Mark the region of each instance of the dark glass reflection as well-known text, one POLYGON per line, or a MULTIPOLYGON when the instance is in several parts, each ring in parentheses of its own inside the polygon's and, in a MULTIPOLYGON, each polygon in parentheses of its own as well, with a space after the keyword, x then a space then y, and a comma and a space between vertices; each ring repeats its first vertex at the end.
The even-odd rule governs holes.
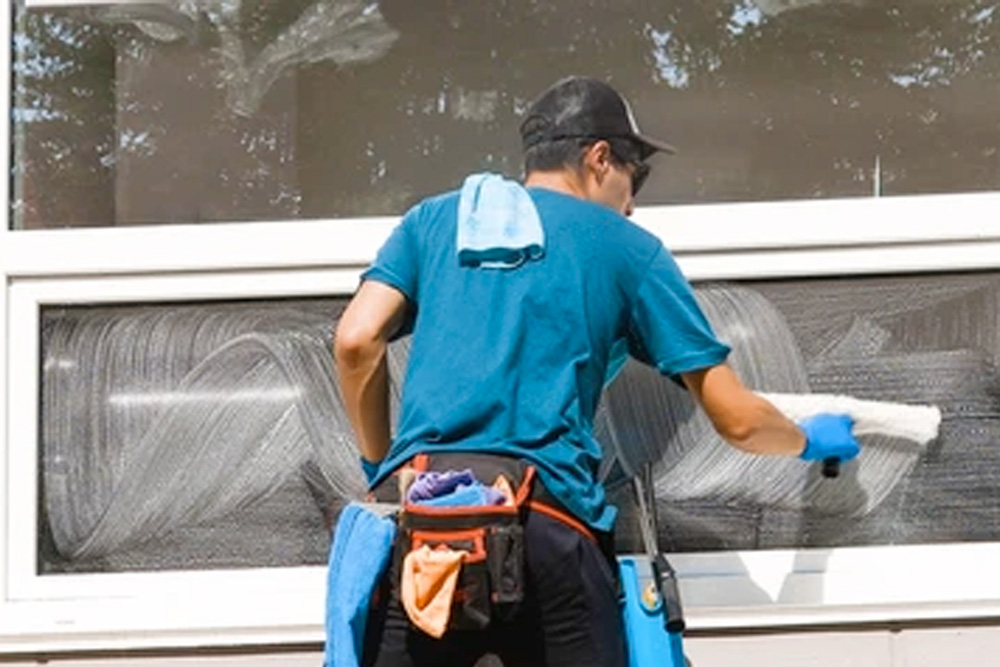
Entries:
POLYGON ((15 227, 24 228, 335 217, 397 214, 425 194, 457 186, 468 172, 487 169, 519 176, 518 120, 529 100, 557 77, 577 72, 607 78, 629 96, 646 131, 677 143, 681 155, 659 160, 639 203, 651 204, 874 196, 1000 189, 1000 8, 994 0, 913 0, 896 4, 879 0, 623 0, 612 3, 518 0, 502 3, 386 0, 180 0, 56 9, 18 9, 14 40, 15 227))

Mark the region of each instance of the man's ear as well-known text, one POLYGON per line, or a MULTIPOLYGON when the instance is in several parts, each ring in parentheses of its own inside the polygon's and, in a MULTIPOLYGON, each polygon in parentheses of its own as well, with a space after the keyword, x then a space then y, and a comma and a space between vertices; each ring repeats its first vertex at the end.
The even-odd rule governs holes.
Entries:
POLYGON ((612 157, 610 145, 607 141, 602 139, 589 146, 584 155, 584 166, 597 178, 600 183, 612 165, 612 157))

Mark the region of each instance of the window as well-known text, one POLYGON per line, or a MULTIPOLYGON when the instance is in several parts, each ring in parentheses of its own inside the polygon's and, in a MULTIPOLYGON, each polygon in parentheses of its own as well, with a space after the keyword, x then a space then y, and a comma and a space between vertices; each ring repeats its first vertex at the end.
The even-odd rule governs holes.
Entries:
POLYGON ((39 573, 300 566, 325 564, 331 526, 338 508, 347 500, 363 497, 363 479, 346 419, 335 388, 331 354, 331 332, 344 300, 282 300, 263 302, 47 307, 41 311, 41 399, 39 573))
POLYGON ((992 0, 893 3, 754 0, 632 0, 581 7, 578 2, 455 3, 288 0, 203 2, 176 0, 146 3, 31 3, 17 10, 14 38, 14 229, 397 215, 425 193, 456 187, 471 170, 494 170, 516 177, 520 172, 517 126, 528 102, 557 77, 576 72, 608 78, 630 97, 645 130, 679 144, 679 156, 658 159, 641 205, 991 191, 1000 187, 1000 132, 994 107, 1000 88, 1000 13, 992 0))
MULTIPOLYGON (((176 487, 178 469, 207 440, 226 444, 217 427, 229 417, 258 434, 270 433, 245 412, 251 400, 266 402, 275 431, 288 427, 283 444, 296 450, 300 415, 289 409, 298 386, 275 374, 273 358, 242 345, 256 338, 297 341, 285 351, 310 349, 319 356, 325 330, 393 220, 348 221, 10 233, 1 250, 9 287, 4 291, 7 449, 4 465, 6 530, 4 596, 0 619, 6 647, 173 646, 198 640, 211 627, 213 642, 264 643, 318 641, 322 635, 324 497, 303 481, 308 464, 283 468, 279 485, 250 488, 250 504, 235 514, 195 517, 143 535, 132 530, 210 503, 235 478, 223 463, 197 503, 182 505, 149 489, 147 507, 118 506, 115 526, 151 540, 126 538, 94 559, 60 551, 41 528, 58 513, 64 520, 85 515, 85 509, 61 504, 46 491, 70 460, 50 456, 67 445, 57 437, 70 431, 76 459, 98 467, 128 442, 155 445, 128 453, 158 460, 165 474, 133 477, 123 485, 156 478, 176 487), (270 523, 282 516, 302 526, 293 554, 265 543, 252 553, 240 551, 243 529, 267 537, 270 523), (253 366, 265 384, 230 389, 220 402, 207 387, 253 366), (121 437, 105 441, 62 422, 68 411, 76 423, 95 423, 121 437), (94 396, 72 398, 54 387, 87 386, 94 396), (157 439, 154 410, 171 426, 165 438, 157 439), (157 321, 176 332, 162 339, 150 334, 157 321), (215 421, 197 418, 198 409, 214 406, 215 421), (196 436, 174 447, 164 445, 179 434, 196 436), (58 474, 46 480, 46 456, 58 474)), ((799 348, 798 378, 813 391, 849 392, 864 397, 939 404, 947 415, 941 439, 916 456, 912 445, 875 442, 873 451, 898 455, 898 476, 867 487, 884 493, 863 508, 834 507, 831 515, 746 501, 753 485, 681 500, 666 494, 664 546, 673 548, 692 627, 732 627, 994 614, 1000 595, 973 564, 1000 555, 993 522, 995 497, 990 491, 995 370, 997 276, 1000 236, 992 223, 997 194, 938 197, 644 209, 639 221, 665 237, 702 293, 723 301, 739 294, 751 333, 770 326, 783 330, 782 349, 764 351, 778 375, 791 364, 784 353, 799 348), (932 585, 914 586, 929 568, 937 573, 932 585), (803 217, 818 224, 796 236, 803 217), (961 223, 936 224, 960 210, 961 223)), ((663 403, 638 368, 630 368, 607 402, 620 443, 646 443, 663 403)), ((628 502, 622 502, 622 546, 636 545, 628 502)), ((79 478, 82 484, 126 478, 110 473, 79 478)), ((87 498, 105 498, 95 484, 87 498)))
MULTIPOLYGON (((996 492, 996 478, 1000 473, 998 417, 1000 380, 1000 273, 990 272, 730 282, 699 285, 698 295, 718 334, 735 348, 729 361, 749 385, 763 392, 821 394, 939 407, 943 418, 935 439, 928 444, 882 433, 863 436, 864 453, 858 462, 847 464, 837 480, 822 480, 818 466, 809 467, 793 459, 762 459, 741 454, 722 443, 682 391, 639 364, 630 367, 606 395, 604 443, 614 443, 625 462, 660 461, 653 476, 661 513, 661 541, 665 549, 682 552, 984 542, 1000 540, 1000 497, 996 492)), ((903 424, 886 424, 893 429, 915 428, 918 416, 903 424)))
MULTIPOLYGON (((39 574, 323 565, 327 553, 329 528, 343 503, 364 497, 362 478, 330 358, 331 336, 343 299, 285 299, 263 301, 45 306, 41 308, 39 574)), ((730 282, 699 284, 697 292, 718 334, 735 348, 731 361, 749 385, 766 392, 837 395, 938 407, 944 415, 939 436, 930 445, 887 436, 865 436, 865 455, 832 482, 795 459, 761 459, 740 454, 721 442, 683 393, 650 369, 632 363, 608 391, 596 430, 629 471, 645 460, 657 461, 655 483, 660 506, 663 547, 673 553, 1000 541, 1000 498, 996 493, 1000 371, 1000 275, 993 271, 955 274, 730 282)), ((628 485, 614 499, 622 508, 618 550, 641 552, 628 485)), ((390 351, 397 382, 408 354, 405 340, 390 351)), ((624 479, 612 470, 608 481, 614 487, 624 479)))

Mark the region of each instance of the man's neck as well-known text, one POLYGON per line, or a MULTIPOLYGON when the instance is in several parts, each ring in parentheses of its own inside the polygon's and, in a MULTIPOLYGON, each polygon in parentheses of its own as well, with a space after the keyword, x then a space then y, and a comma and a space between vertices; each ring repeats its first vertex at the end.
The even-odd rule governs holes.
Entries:
POLYGON ((579 177, 575 173, 565 170, 554 170, 550 171, 533 171, 528 174, 523 185, 527 187, 536 187, 555 191, 582 199, 586 199, 586 192, 579 181, 579 177))

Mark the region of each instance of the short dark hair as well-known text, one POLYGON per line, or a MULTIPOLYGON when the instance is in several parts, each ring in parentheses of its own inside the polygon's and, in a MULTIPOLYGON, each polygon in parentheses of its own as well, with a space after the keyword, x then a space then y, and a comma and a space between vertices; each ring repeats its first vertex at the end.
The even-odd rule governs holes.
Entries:
POLYGON ((622 165, 643 162, 643 148, 630 139, 618 137, 609 138, 599 137, 570 137, 536 144, 528 148, 524 154, 524 168, 526 173, 555 170, 566 168, 575 169, 580 168, 585 150, 598 141, 603 139, 609 142, 613 158, 622 165))
POLYGON ((525 172, 556 170, 566 168, 576 169, 581 165, 583 153, 587 147, 596 141, 577 138, 566 138, 537 144, 527 149, 524 154, 524 166, 525 172))

